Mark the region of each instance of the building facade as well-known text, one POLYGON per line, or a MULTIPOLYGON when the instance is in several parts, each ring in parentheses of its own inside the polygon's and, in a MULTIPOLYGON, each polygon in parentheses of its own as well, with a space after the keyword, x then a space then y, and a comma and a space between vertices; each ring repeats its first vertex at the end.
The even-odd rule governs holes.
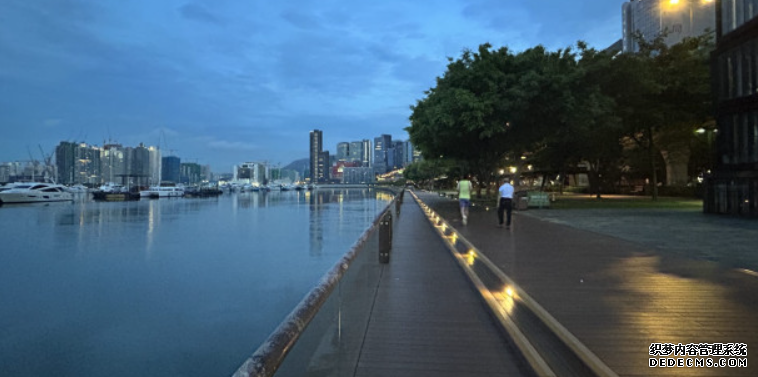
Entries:
POLYGON ((328 167, 328 158, 327 161, 327 165, 323 164, 322 154, 323 150, 323 131, 316 129, 310 132, 309 154, 310 176, 310 181, 313 183, 324 182, 324 176, 329 173, 325 172, 325 167, 328 167))
POLYGON ((712 76, 714 87, 717 126, 715 166, 711 176, 707 178, 704 205, 704 212, 739 215, 758 216, 758 16, 758 0, 717 0, 716 50, 712 53, 712 76))
POLYGON ((639 51, 639 47, 635 40, 635 34, 639 33, 647 40, 652 40, 663 32, 667 32, 664 42, 668 45, 673 45, 688 37, 695 37, 715 29, 715 0, 633 0, 623 3, 622 8, 622 51, 626 53, 639 51))
POLYGON ((181 175, 180 182, 186 185, 198 185, 203 181, 202 174, 202 168, 200 164, 196 163, 181 163, 180 167, 181 175))
POLYGON ((371 166, 371 145, 369 139, 364 139, 360 141, 354 141, 349 143, 349 155, 348 162, 359 162, 362 167, 367 167, 371 166))
POLYGON ((181 158, 174 156, 168 156, 162 158, 162 164, 161 181, 173 182, 175 183, 180 182, 181 176, 181 158))
POLYGON ((233 172, 233 181, 239 183, 257 186, 268 185, 270 178, 270 169, 266 163, 260 162, 246 162, 234 167, 233 172))
POLYGON ((369 167, 345 167, 342 171, 342 183, 349 184, 371 184, 375 182, 375 176, 373 168, 369 167))
POLYGON ((350 143, 346 142, 341 142, 337 144, 336 154, 335 157, 337 162, 348 162, 350 159, 350 143))
POLYGON ((127 184, 126 180, 126 167, 125 150, 121 144, 105 144, 101 151, 101 175, 102 183, 114 183, 127 184))
POLYGON ((318 154, 316 162, 316 178, 315 183, 324 183, 330 181, 330 172, 331 162, 330 155, 328 151, 323 151, 318 154))
POLYGON ((55 152, 57 173, 57 182, 66 185, 82 184, 87 185, 95 185, 101 183, 101 155, 102 151, 100 148, 83 143, 61 142, 56 148, 55 152))
POLYGON ((384 134, 374 139, 374 144, 372 166, 377 174, 385 174, 388 170, 391 157, 389 155, 389 150, 392 146, 392 142, 391 135, 384 134))

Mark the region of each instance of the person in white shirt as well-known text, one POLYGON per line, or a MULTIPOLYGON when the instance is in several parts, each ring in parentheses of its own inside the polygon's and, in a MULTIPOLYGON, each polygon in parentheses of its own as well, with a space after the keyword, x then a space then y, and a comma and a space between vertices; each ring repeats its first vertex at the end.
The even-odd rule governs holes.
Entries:
POLYGON ((506 220, 507 218, 506 227, 510 227, 511 223, 512 211, 512 204, 514 191, 514 187, 510 183, 509 176, 501 180, 501 185, 499 188, 498 211, 498 215, 499 223, 498 227, 503 227, 504 219, 504 214, 507 213, 506 220))

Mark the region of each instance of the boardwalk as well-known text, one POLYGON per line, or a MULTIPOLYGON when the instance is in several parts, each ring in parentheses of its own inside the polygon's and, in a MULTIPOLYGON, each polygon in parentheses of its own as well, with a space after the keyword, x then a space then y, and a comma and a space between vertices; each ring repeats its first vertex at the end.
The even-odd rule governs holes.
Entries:
MULTIPOLYGON (((431 194, 420 194, 421 198, 445 218, 494 262, 612 369, 621 376, 758 376, 758 358, 754 350, 758 342, 758 277, 749 271, 727 268, 711 262, 662 253, 645 243, 631 241, 516 214, 512 229, 497 229, 495 211, 474 207, 467 226, 461 225, 456 202, 431 194), (739 343, 748 345, 748 368, 649 368, 649 349, 652 343, 694 344, 739 343)), ((695 243, 702 235, 693 230, 690 234, 670 235, 695 243)), ((666 227, 662 226, 654 237, 666 237, 666 227)), ((720 247, 729 248, 730 239, 724 237, 720 247)))
POLYGON ((393 247, 390 262, 383 272, 355 376, 396 376, 433 377, 456 376, 515 376, 530 375, 528 368, 495 324, 465 276, 412 198, 406 197, 393 239, 393 247))

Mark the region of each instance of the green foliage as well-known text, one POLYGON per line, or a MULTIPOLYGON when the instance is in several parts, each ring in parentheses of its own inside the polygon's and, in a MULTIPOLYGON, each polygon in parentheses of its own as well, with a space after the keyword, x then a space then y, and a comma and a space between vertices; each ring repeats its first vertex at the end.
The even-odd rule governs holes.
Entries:
MULTIPOLYGON (((505 47, 496 49, 485 43, 475 51, 464 51, 458 59, 450 59, 446 71, 411 109, 409 133, 411 141, 424 155, 429 166, 412 167, 405 175, 428 179, 438 172, 431 165, 455 164, 459 171, 453 171, 448 165, 447 172, 457 175, 473 173, 482 184, 493 181, 495 172, 508 161, 522 162, 522 156, 529 155, 531 164, 538 165, 542 172, 556 174, 575 169, 580 162, 589 164, 591 190, 599 195, 603 187, 613 184, 621 173, 619 167, 622 156, 622 139, 634 140, 653 155, 657 152, 655 138, 666 144, 666 134, 677 140, 679 130, 692 133, 694 125, 703 123, 709 116, 709 86, 707 63, 708 37, 688 39, 678 45, 666 47, 660 38, 650 42, 639 42, 643 53, 619 55, 596 51, 580 41, 575 47, 553 51, 537 46, 516 54, 505 47)), ((655 172, 654 158, 647 158, 653 165, 650 171, 655 172)))
POLYGON ((427 159, 413 163, 404 168, 403 175, 406 179, 421 183, 432 181, 441 177, 456 173, 459 170, 457 164, 452 163, 448 160, 440 159, 427 159))

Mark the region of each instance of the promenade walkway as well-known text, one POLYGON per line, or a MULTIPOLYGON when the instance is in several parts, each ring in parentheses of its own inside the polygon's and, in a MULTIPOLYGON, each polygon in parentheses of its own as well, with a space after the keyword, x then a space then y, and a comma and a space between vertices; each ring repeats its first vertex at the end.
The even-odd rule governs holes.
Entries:
POLYGON ((411 376, 415 377, 506 376, 530 376, 531 372, 520 355, 506 339, 489 314, 464 274, 417 204, 410 195, 406 195, 395 229, 391 257, 382 274, 355 375, 360 377, 411 376))
POLYGON ((758 358, 755 350, 758 345, 758 274, 750 269, 752 257, 742 253, 758 253, 757 222, 707 221, 705 228, 700 220, 689 223, 687 216, 667 216, 665 212, 605 213, 607 220, 624 216, 633 223, 624 231, 625 222, 616 221, 609 227, 586 213, 563 213, 549 209, 514 212, 513 226, 509 229, 496 228, 497 218, 494 209, 473 207, 467 226, 461 224, 457 201, 418 191, 419 197, 450 223, 595 354, 620 376, 758 376, 758 358), (747 344, 747 367, 737 368, 704 367, 700 368, 649 368, 650 348, 653 343, 692 344, 747 344), (577 223, 587 229, 570 226, 573 218, 587 217, 577 223), (655 226, 632 226, 644 224, 655 226))

